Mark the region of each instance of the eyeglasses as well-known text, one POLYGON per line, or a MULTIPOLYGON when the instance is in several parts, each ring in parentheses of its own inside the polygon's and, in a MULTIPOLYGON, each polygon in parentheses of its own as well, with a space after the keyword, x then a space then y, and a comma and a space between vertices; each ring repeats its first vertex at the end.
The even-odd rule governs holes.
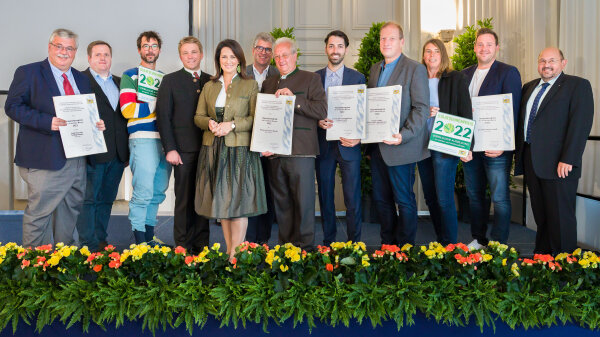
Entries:
POLYGON ((54 46, 56 48, 60 51, 66 50, 68 53, 72 53, 72 52, 76 51, 76 48, 70 47, 64 47, 63 45, 59 44, 57 45, 53 43, 50 43, 50 45, 54 46))
POLYGON ((269 54, 272 53, 272 48, 265 47, 267 48, 260 46, 256 46, 253 48, 259 52, 264 53, 262 52, 267 53, 269 54))
POLYGON ((150 49, 154 50, 158 50, 159 48, 158 44, 151 44, 153 45, 144 44, 143 46, 142 44, 142 49, 146 51, 150 49))
POLYGON ((557 59, 547 59, 549 60, 543 59, 539 59, 538 62, 538 64, 543 65, 541 64, 555 65, 559 63, 561 61, 557 59))

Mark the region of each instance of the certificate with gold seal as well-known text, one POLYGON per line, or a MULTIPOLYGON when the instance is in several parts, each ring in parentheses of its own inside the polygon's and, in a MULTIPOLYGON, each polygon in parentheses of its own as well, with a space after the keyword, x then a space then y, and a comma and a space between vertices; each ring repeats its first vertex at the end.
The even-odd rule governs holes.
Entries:
POLYGON ((367 92, 366 85, 361 84, 359 85, 333 86, 328 88, 327 94, 328 102, 328 118, 332 120, 333 124, 331 128, 327 129, 326 138, 328 141, 339 140, 341 137, 349 139, 361 139, 366 137, 366 115, 367 99, 366 101, 367 92))
POLYGON ((252 133, 250 150, 256 152, 271 152, 275 154, 286 155, 291 155, 292 147, 293 125, 295 96, 287 96, 281 95, 277 97, 272 94, 266 94, 258 93, 252 133))

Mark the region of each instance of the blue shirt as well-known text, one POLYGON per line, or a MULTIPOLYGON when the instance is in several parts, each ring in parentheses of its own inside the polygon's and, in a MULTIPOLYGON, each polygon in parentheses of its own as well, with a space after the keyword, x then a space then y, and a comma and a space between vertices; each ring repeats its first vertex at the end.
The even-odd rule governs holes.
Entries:
POLYGON ((119 101, 119 97, 120 93, 119 89, 116 85, 113 80, 112 74, 109 73, 109 76, 105 79, 100 76, 100 75, 90 68, 90 72, 104 93, 107 97, 114 111, 115 110, 119 101))
POLYGON ((403 55, 402 53, 397 59, 390 63, 386 65, 384 60, 381 65, 381 70, 377 84, 377 87, 380 87, 387 86, 390 77, 394 70, 396 65, 403 55))
MULTIPOLYGON (((429 78, 428 81, 430 93, 430 100, 429 105, 435 107, 439 107, 439 100, 438 87, 440 79, 436 77, 434 78, 429 78)), ((435 117, 429 117, 427 120, 427 125, 429 132, 431 132, 433 127, 433 124, 435 117)))
POLYGON ((48 60, 51 69, 59 90, 61 94, 61 97, 65 95, 63 83, 64 82, 64 78, 62 77, 63 73, 66 74, 75 94, 80 94, 80 92, 77 86, 70 67, 66 73, 62 71, 56 67, 48 60))
POLYGON ((325 90, 327 93, 327 89, 331 86, 341 86, 343 81, 343 78, 344 66, 343 66, 334 72, 328 67, 326 69, 325 86, 325 90))

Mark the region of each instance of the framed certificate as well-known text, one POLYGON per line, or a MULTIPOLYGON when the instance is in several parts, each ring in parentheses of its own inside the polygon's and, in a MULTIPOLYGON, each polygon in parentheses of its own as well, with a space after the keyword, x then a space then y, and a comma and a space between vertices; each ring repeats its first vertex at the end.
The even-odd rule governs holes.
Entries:
POLYGON ((156 101, 159 86, 162 81, 164 74, 160 72, 147 68, 140 66, 138 68, 138 87, 137 100, 144 102, 151 102, 156 101))
POLYGON ((288 96, 280 95, 278 98, 271 94, 266 94, 258 93, 252 133, 250 150, 256 152, 270 152, 283 155, 291 155, 292 147, 293 125, 295 96, 288 96))
POLYGON ((107 152, 104 136, 102 131, 98 130, 96 123, 100 120, 96 101, 95 94, 84 94, 82 95, 54 96, 53 99, 57 117, 66 121, 68 125, 59 127, 66 158, 71 158, 107 152))
POLYGON ((393 141, 397 140, 391 135, 399 133, 400 114, 402 93, 402 86, 397 85, 367 89, 367 107, 366 130, 366 136, 360 141, 363 143, 378 143, 386 140, 393 141))
POLYGON ((435 118, 429 142, 428 149, 433 150, 460 157, 466 157, 470 150, 475 122, 472 120, 449 114, 438 112, 435 118))
POLYGON ((367 102, 366 97, 367 93, 366 85, 363 84, 359 85, 335 86, 328 88, 328 118, 333 120, 333 126, 326 131, 326 140, 339 140, 341 137, 351 139, 361 139, 366 137, 366 114, 367 102))
POLYGON ((512 98, 512 94, 508 94, 492 95, 488 96, 472 97, 473 117, 475 123, 474 140, 475 142, 473 151, 499 150, 504 151, 510 151, 515 149, 514 128, 514 120, 512 98))

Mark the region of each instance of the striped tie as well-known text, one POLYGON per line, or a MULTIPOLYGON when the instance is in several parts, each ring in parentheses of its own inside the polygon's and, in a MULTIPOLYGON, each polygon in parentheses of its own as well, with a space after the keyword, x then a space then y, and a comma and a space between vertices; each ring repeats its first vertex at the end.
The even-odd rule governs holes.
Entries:
POLYGON ((542 87, 536 96, 534 100, 528 120, 527 128, 526 133, 526 143, 530 143, 530 138, 532 127, 532 125, 535 119, 537 110, 542 96, 549 85, 549 83, 544 83, 543 82, 542 87))

